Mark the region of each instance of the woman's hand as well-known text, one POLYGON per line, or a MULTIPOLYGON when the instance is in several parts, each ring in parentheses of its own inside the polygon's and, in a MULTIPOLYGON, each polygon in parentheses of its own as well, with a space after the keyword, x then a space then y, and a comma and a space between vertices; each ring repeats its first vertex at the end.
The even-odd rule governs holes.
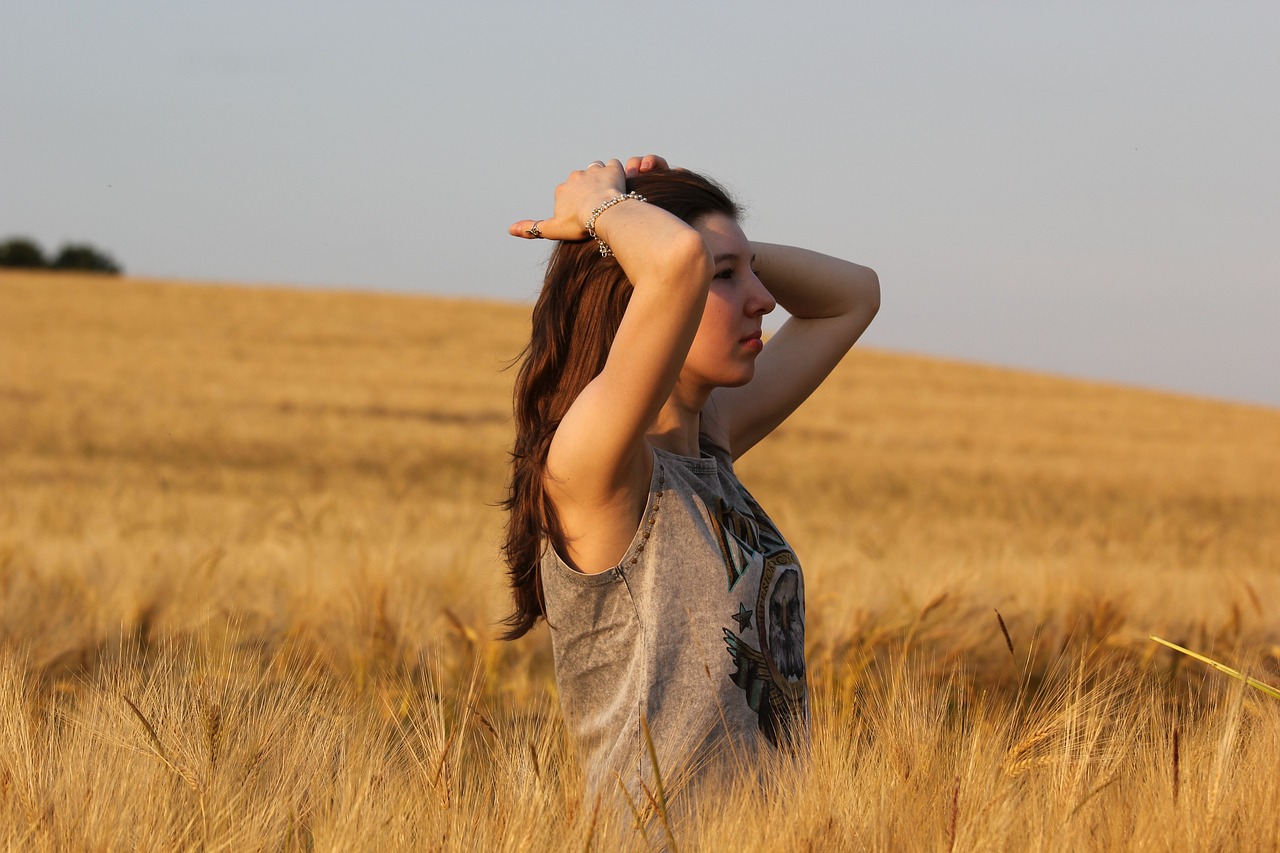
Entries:
POLYGON ((556 188, 553 214, 550 218, 537 220, 522 220, 512 224, 508 230, 511 235, 528 239, 542 238, 567 241, 580 241, 587 238, 585 224, 594 209, 604 202, 626 192, 626 178, 653 170, 669 168, 664 158, 653 154, 629 157, 625 165, 615 158, 609 162, 595 161, 584 169, 573 172, 556 188))

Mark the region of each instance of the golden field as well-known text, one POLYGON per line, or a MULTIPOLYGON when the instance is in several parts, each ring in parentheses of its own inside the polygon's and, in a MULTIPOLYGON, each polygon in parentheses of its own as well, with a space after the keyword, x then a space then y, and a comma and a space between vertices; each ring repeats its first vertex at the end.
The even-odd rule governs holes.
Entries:
POLYGON ((636 826, 579 802, 580 773, 563 737, 545 628, 514 644, 492 639, 507 602, 497 552, 510 425, 510 363, 526 335, 527 307, 484 302, 3 272, 0 276, 0 843, 10 850, 572 850, 658 847, 894 850, 1277 849, 1280 845, 1280 703, 1146 640, 1156 633, 1280 685, 1280 411, 857 349, 807 405, 739 465, 739 473, 789 538, 805 568, 815 744, 806 762, 766 768, 764 785, 727 778, 636 826))

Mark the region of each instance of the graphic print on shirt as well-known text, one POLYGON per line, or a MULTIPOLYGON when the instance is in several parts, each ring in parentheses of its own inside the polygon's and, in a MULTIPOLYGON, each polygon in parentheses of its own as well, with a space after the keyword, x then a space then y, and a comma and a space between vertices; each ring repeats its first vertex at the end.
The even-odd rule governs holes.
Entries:
POLYGON ((760 729, 774 747, 784 745, 807 716, 806 667, 804 657, 804 602, 803 579, 797 560, 770 519, 744 489, 742 493, 753 513, 750 517, 717 500, 715 517, 729 581, 729 590, 733 590, 753 559, 763 561, 759 589, 752 608, 741 602, 732 617, 740 627, 738 635, 726 627, 724 632, 727 648, 736 669, 729 677, 743 690, 749 707, 756 712, 760 729))
POLYGON ((727 575, 728 589, 732 591, 750 567, 752 555, 761 553, 759 529, 755 519, 733 508, 720 497, 716 497, 712 516, 717 532, 717 536, 727 575))

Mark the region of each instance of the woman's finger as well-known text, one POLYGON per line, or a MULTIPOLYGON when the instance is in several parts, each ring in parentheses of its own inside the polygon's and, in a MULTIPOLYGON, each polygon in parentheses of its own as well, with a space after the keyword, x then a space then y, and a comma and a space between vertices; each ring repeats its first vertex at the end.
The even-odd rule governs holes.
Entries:
POLYGON ((545 236, 539 227, 540 224, 546 220, 533 220, 525 219, 512 224, 509 228, 509 234, 526 239, 540 239, 545 236))
POLYGON ((635 156, 628 158, 625 168, 626 173, 628 177, 633 177, 639 174, 655 170, 666 170, 670 168, 665 158, 655 154, 648 154, 641 156, 635 156))
POLYGON ((571 218, 555 216, 543 219, 527 219, 518 221, 509 226, 508 233, 513 236, 531 240, 540 239, 571 242, 584 240, 587 236, 582 224, 571 218))
POLYGON ((625 170, 621 161, 615 158, 607 161, 603 161, 597 160, 590 164, 585 171, 588 176, 602 175, 606 175, 614 179, 625 178, 625 170), (618 174, 621 169, 622 175, 618 174))

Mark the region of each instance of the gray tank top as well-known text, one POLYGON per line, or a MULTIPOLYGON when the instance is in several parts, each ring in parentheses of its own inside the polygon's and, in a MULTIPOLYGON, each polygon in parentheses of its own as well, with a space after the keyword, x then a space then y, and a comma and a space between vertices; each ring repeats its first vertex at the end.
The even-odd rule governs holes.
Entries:
POLYGON ((551 547, 543 555, 541 573, 561 706, 586 772, 588 800, 625 791, 643 804, 642 783, 654 791, 654 775, 640 721, 646 721, 667 791, 723 759, 751 763, 761 748, 785 746, 809 734, 804 637, 803 576, 791 548, 735 475, 726 451, 704 442, 701 458, 684 457, 655 448, 649 497, 638 531, 619 565, 600 574, 583 574, 568 566, 551 547))

